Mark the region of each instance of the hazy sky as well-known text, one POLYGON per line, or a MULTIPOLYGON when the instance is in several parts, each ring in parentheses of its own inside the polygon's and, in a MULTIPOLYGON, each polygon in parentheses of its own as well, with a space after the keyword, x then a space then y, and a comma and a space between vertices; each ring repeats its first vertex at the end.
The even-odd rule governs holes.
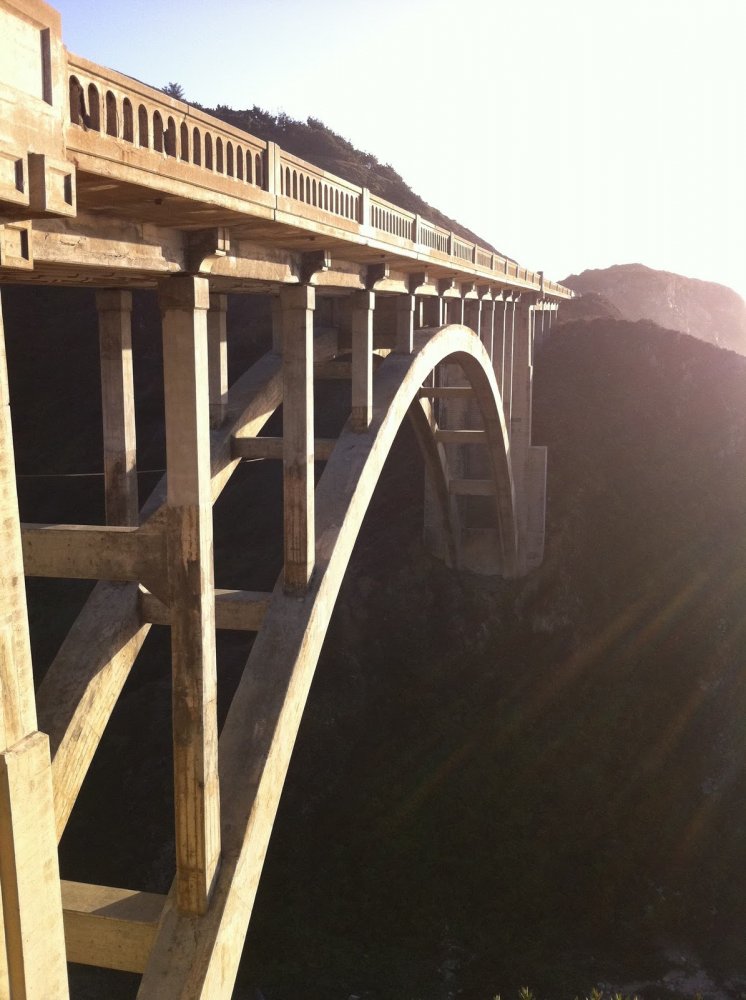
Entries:
POLYGON ((529 266, 556 278, 586 268, 633 261, 731 285, 746 297, 746 56, 746 0, 409 0, 145 0, 51 0, 63 15, 63 38, 71 51, 157 86, 180 81, 188 98, 206 105, 259 106, 298 118, 316 117, 360 147, 391 163, 418 194, 529 266))

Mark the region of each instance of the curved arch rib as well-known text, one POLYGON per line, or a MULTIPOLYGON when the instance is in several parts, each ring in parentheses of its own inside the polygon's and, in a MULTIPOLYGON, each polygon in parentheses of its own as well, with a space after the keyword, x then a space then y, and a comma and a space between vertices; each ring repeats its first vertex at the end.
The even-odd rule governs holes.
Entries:
POLYGON ((367 432, 359 433, 346 426, 319 482, 316 493, 316 568, 304 599, 286 596, 279 579, 266 619, 256 639, 220 737, 222 859, 208 913, 197 919, 180 915, 174 905, 173 890, 166 904, 156 940, 137 996, 141 1000, 213 1000, 230 996, 279 800, 306 700, 336 598, 356 539, 380 473, 398 429, 426 376, 446 358, 461 364, 482 413, 494 476, 505 564, 510 572, 516 565, 516 531, 508 439, 497 388, 488 357, 477 337, 463 326, 424 332, 418 339, 414 355, 390 355, 375 377, 373 418, 367 432))

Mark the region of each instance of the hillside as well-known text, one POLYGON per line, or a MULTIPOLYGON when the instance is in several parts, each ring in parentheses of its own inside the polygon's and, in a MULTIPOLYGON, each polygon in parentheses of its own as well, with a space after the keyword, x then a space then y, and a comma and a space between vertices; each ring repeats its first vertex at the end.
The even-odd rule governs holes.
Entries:
POLYGON ((584 297, 562 308, 562 321, 578 318, 590 318, 583 300, 590 295, 595 305, 591 315, 612 317, 615 313, 598 309, 599 303, 619 312, 616 317, 632 321, 647 320, 666 328, 690 334, 713 344, 746 354, 746 303, 731 289, 722 285, 650 268, 640 264, 624 264, 603 269, 587 270, 578 275, 571 275, 562 282, 584 297))
MULTIPOLYGON (((643 323, 599 320, 563 324, 537 355, 534 440, 550 445, 547 550, 545 566, 523 582, 488 581, 445 571, 420 546, 423 470, 406 427, 385 470, 341 594, 302 726, 247 941, 235 1000, 490 1000, 528 983, 549 1000, 572 997, 596 983, 654 982, 647 996, 740 997, 744 992, 746 897, 743 884, 746 677, 743 610, 746 593, 746 360, 688 336, 643 323)), ((155 627, 112 720, 60 848, 63 877, 163 891, 169 887, 172 861, 168 632, 155 627)), ((90 291, 3 289, 19 472, 29 475, 94 471, 100 467, 95 316, 90 291), (68 403, 52 411, 42 404, 66 387, 68 403), (75 341, 76 378, 65 364, 75 341)), ((215 508, 218 585, 262 589, 271 585, 281 559, 278 469, 274 463, 247 463, 215 508)), ((142 397, 137 416, 144 468, 162 464, 159 337, 154 296, 135 295, 135 370, 142 397)), ((95 478, 22 479, 21 514, 27 520, 100 520, 101 483, 95 478)), ((29 581, 35 667, 41 674, 89 585, 29 581)), ((265 300, 231 298, 230 328, 257 331, 256 341, 232 336, 231 370, 239 371, 269 332, 265 300)), ((131 997, 134 977, 77 969, 73 1000, 131 997)), ((223 714, 251 640, 226 632, 219 640, 220 710, 223 714)), ((324 435, 331 434, 349 406, 346 389, 335 383, 324 398, 324 435)))
POLYGON ((293 119, 285 114, 274 115, 255 106, 251 109, 235 110, 224 105, 203 110, 266 141, 273 141, 289 152, 312 163, 322 169, 355 184, 368 187, 372 193, 408 211, 420 214, 428 220, 490 250, 502 253, 485 239, 444 214, 414 193, 398 172, 389 164, 381 164, 373 154, 359 150, 351 143, 316 118, 310 118, 305 122, 293 119))

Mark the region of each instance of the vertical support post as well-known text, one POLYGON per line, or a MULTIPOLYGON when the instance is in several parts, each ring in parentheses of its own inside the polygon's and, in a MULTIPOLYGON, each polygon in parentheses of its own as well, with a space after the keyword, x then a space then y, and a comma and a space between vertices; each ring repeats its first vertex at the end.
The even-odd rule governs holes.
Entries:
POLYGON ((352 294, 352 424, 355 430, 362 432, 368 429, 372 415, 372 382, 373 316, 375 305, 375 292, 361 291, 352 294))
POLYGON ((501 293, 500 298, 494 301, 493 334, 492 363, 501 397, 504 403, 503 381, 504 377, 504 352, 506 324, 506 317, 508 306, 505 294, 501 293))
POLYGON ((315 554, 313 361, 313 313, 315 306, 315 288, 304 285, 283 289, 280 293, 283 339, 283 474, 284 496, 284 587, 288 594, 304 594, 314 568, 315 554))
POLYGON ((491 362, 494 356, 494 330, 496 307, 497 306, 493 298, 483 301, 480 319, 480 338, 488 354, 491 362))
POLYGON ((180 276, 167 279, 160 285, 160 304, 162 309, 167 470, 168 563, 171 618, 176 855, 176 895, 178 908, 185 914, 206 913, 220 854, 220 813, 218 780, 217 701, 212 544, 212 511, 210 487, 209 396, 207 331, 208 281, 203 277, 180 276))
POLYGON ((519 536, 519 567, 525 572, 526 545, 527 539, 528 498, 526 485, 529 454, 531 442, 533 370, 532 363, 533 338, 536 312, 530 299, 523 295, 515 313, 515 329, 513 343, 512 374, 512 390, 510 416, 511 451, 519 536))
POLYGON ((0 941, 0 995, 25 1000, 65 1000, 69 995, 68 988, 49 746, 48 737, 36 731, 36 718, 16 486, 2 314, 0 304, 0 544, 3 556, 0 566, 0 808, 0 879, 2 889, 4 941, 0 941))
POLYGON ((502 394, 504 413, 508 428, 510 428, 510 420, 512 400, 513 374, 513 354, 516 311, 516 296, 512 294, 506 302, 503 350, 503 367, 502 394))
POLYGON ((106 523, 112 525, 137 526, 139 519, 139 508, 136 457, 136 439, 131 334, 132 297, 130 292, 118 290, 102 290, 96 292, 96 305, 98 314, 104 453, 104 474, 106 523))
POLYGON ((414 322, 416 301, 415 296, 406 294, 397 296, 396 309, 396 353, 412 354, 414 346, 414 322))
POLYGON ((209 311, 207 317, 210 427, 219 428, 224 421, 227 407, 228 379, 227 336, 227 295, 211 293, 209 297, 209 311))
POLYGON ((481 301, 470 299, 468 300, 463 300, 462 311, 462 323, 474 331, 478 336, 480 335, 481 313, 481 301))

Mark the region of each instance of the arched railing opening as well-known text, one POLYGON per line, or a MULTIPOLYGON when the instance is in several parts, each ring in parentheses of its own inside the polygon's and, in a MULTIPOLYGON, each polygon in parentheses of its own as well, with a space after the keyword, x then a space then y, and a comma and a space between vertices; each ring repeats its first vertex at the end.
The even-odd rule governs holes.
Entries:
POLYGON ((147 109, 141 104, 138 108, 138 139, 140 147, 149 148, 150 143, 149 134, 149 119, 147 109))
POLYGON ((153 117, 153 149, 159 152, 164 152, 164 126, 162 117, 159 111, 155 111, 153 117))
POLYGON ((128 98, 124 98, 122 108, 122 137, 126 142, 134 143, 134 126, 133 107, 131 102, 128 98))
POLYGON ((106 126, 106 134, 113 137, 118 137, 118 123, 117 104, 115 96, 112 91, 106 91, 105 100, 106 126))
POLYGON ((88 119, 86 123, 88 127, 99 132, 101 128, 101 117, 100 96, 97 88, 92 82, 88 88, 88 98, 89 110, 88 119))
POLYGON ((85 106, 85 100, 83 87, 75 76, 71 76, 69 82, 69 101, 70 121, 74 124, 82 126, 85 124, 87 116, 85 106))

